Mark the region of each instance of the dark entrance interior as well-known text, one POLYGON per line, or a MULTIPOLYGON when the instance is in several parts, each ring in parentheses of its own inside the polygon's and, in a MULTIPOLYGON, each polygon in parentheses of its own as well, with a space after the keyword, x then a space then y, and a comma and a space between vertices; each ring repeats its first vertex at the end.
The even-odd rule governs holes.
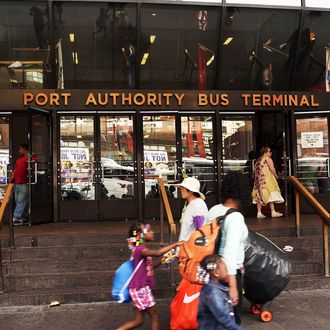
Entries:
MULTIPOLYGON (((287 176, 291 174, 291 150, 289 141, 290 141, 289 117, 284 111, 274 111, 270 112, 257 112, 255 118, 256 148, 255 160, 260 156, 261 148, 266 146, 270 148, 272 152, 272 157, 278 176, 278 181, 282 195, 285 199, 285 203, 276 205, 276 209, 280 212, 286 214, 289 210, 289 204, 290 197, 288 193, 287 176)), ((270 211, 268 207, 264 208, 267 215, 270 211)))

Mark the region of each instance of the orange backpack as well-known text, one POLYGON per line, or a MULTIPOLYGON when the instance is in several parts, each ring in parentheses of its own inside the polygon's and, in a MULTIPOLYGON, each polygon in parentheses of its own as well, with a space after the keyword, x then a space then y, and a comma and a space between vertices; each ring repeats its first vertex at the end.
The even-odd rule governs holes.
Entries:
POLYGON ((229 209, 226 214, 217 218, 212 220, 211 223, 205 225, 201 228, 193 233, 189 240, 181 245, 179 254, 178 259, 179 271, 181 276, 192 283, 204 284, 198 276, 198 271, 199 265, 203 258, 208 255, 215 253, 217 254, 220 246, 221 238, 221 232, 220 228, 227 215, 237 211, 238 210, 233 209, 229 209))

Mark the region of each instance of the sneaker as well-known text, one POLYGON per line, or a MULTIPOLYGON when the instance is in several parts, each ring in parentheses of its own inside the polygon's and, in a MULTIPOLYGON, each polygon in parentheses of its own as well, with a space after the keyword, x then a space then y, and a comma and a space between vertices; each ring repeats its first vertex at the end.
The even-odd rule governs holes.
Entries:
POLYGON ((14 226, 18 226, 23 225, 24 221, 23 219, 15 219, 14 221, 13 219, 13 224, 14 226))
POLYGON ((261 213, 258 213, 257 216, 258 219, 262 219, 267 217, 263 214, 261 213))

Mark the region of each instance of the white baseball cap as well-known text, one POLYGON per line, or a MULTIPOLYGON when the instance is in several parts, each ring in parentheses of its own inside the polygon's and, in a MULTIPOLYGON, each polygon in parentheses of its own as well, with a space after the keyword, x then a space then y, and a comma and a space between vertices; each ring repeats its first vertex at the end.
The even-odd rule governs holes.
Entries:
POLYGON ((176 186, 183 187, 192 192, 199 194, 200 198, 202 198, 204 201, 205 199, 205 198, 204 194, 200 192, 200 183, 196 178, 192 177, 186 177, 182 182, 182 183, 176 185, 176 186))

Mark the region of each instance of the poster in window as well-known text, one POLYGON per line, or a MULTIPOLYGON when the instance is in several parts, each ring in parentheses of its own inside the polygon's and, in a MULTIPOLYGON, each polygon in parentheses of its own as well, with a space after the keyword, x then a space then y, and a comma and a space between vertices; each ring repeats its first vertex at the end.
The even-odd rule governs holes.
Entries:
POLYGON ((301 145, 303 149, 310 148, 323 148, 324 144, 323 137, 323 132, 302 132, 301 135, 301 145))

